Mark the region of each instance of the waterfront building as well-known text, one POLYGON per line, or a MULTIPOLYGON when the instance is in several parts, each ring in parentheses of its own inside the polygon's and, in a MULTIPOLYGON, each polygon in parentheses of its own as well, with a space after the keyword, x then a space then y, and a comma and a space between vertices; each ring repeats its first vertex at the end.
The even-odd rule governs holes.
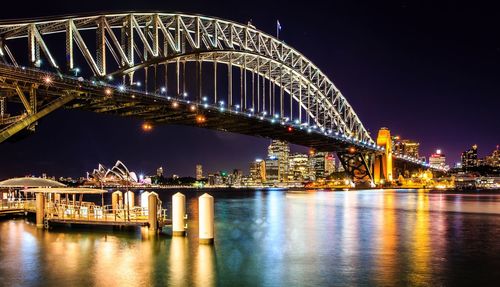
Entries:
POLYGON ((461 156, 462 166, 462 167, 465 171, 469 170, 478 166, 478 159, 477 155, 478 151, 478 146, 474 144, 471 148, 466 151, 463 152, 461 156))
POLYGON ((259 184, 266 181, 265 161, 261 159, 257 159, 251 163, 250 166, 250 178, 254 183, 259 184))
POLYGON ((434 168, 446 168, 446 157, 439 148, 438 150, 429 157, 429 165, 434 168))
POLYGON ((330 153, 326 153, 325 158, 325 176, 328 176, 335 172, 336 168, 335 158, 334 154, 329 152, 330 153))
POLYGON ((288 172, 289 158, 289 154, 290 150, 289 145, 286 141, 276 140, 272 140, 268 148, 268 158, 276 158, 278 162, 278 178, 277 180, 282 182, 286 181, 288 172))
POLYGON ((325 152, 318 152, 310 156, 311 176, 313 180, 318 180, 316 179, 324 178, 332 173, 335 165, 331 163, 334 159, 333 154, 325 152))
POLYGON ((500 152, 499 145, 497 145, 495 150, 491 153, 491 155, 485 157, 484 161, 485 165, 490 166, 496 168, 500 168, 500 152))
POLYGON ((224 178, 221 174, 222 173, 215 173, 213 174, 209 174, 208 177, 208 185, 213 186, 219 186, 224 184, 225 183, 224 178))
POLYGON ((227 184, 238 186, 241 186, 243 174, 241 170, 239 169, 234 169, 232 174, 229 175, 228 180, 228 181, 230 180, 231 181, 227 184))
POLYGON ((274 157, 270 157, 265 160, 265 182, 278 182, 279 180, 279 162, 278 158, 274 157))
POLYGON ((95 169, 89 174, 89 178, 90 184, 96 184, 117 185, 121 185, 125 183, 130 184, 139 184, 140 182, 138 177, 134 171, 130 171, 119 159, 111 169, 107 169, 101 164, 99 164, 97 169, 95 169))
POLYGON ((196 167, 196 180, 201 180, 203 177, 203 171, 202 166, 201 164, 197 164, 196 167))
POLYGON ((296 153, 289 156, 289 180, 300 181, 302 181, 309 178, 310 173, 309 160, 307 154, 296 153))

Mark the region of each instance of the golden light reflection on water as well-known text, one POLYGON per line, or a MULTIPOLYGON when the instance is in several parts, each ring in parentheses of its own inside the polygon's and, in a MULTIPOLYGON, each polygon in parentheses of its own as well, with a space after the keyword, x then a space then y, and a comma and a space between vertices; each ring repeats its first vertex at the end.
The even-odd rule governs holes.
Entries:
POLYGON ((169 252, 170 252, 169 261, 171 280, 172 284, 176 286, 183 286, 187 284, 186 282, 188 269, 189 253, 188 239, 185 237, 173 237, 171 241, 169 252))
POLYGON ((395 254, 397 248, 398 240, 396 221, 395 202, 394 193, 391 192, 382 194, 382 207, 383 212, 379 213, 380 233, 377 235, 379 244, 377 255, 375 259, 375 263, 377 267, 378 280, 380 281, 381 285, 386 286, 394 284, 396 277, 398 263, 395 254))
POLYGON ((202 244, 198 246, 197 250, 195 266, 196 270, 194 275, 195 286, 208 287, 215 286, 216 279, 215 276, 215 251, 213 245, 204 245, 202 244))
POLYGON ((447 285, 440 273, 455 272, 453 263, 465 259, 461 252, 468 252, 472 259, 485 244, 494 251, 499 249, 495 237, 499 219, 490 213, 499 211, 500 196, 468 197, 465 203, 462 196, 431 194, 420 191, 411 192, 387 191, 314 192, 310 194, 257 193, 254 198, 233 200, 218 199, 216 246, 199 245, 197 238, 197 200, 189 200, 190 221, 187 238, 151 235, 147 230, 124 231, 62 228, 48 231, 36 229, 34 225, 24 220, 0 220, 0 280, 0 287, 5 282, 18 282, 20 286, 167 286, 214 286, 222 284, 229 286, 251 285, 286 286, 332 286, 377 285, 382 286, 447 285), (475 213, 456 213, 468 205, 475 213), (478 222, 487 227, 478 234, 476 227, 478 222), (483 206, 490 209, 487 214, 477 215, 483 206), (468 251, 475 242, 481 242, 480 246, 468 251))
POLYGON ((430 250, 429 227, 430 223, 429 202, 429 197, 428 192, 419 189, 417 197, 416 211, 415 209, 416 216, 413 230, 412 242, 411 249, 412 253, 410 258, 412 271, 409 276, 409 282, 413 285, 422 285, 430 282, 429 271, 430 250))

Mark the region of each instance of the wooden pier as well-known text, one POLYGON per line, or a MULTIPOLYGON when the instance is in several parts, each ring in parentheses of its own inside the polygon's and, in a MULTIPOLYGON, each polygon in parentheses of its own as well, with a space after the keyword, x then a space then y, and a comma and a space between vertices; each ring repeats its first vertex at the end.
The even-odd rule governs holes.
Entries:
POLYGON ((83 194, 102 194, 108 191, 103 190, 96 190, 73 188, 32 188, 25 191, 36 196, 36 199, 6 199, 0 200, 0 216, 9 215, 27 215, 28 213, 35 214, 37 227, 46 229, 55 224, 76 225, 103 226, 127 226, 150 227, 152 231, 156 231, 167 225, 171 225, 171 220, 167 218, 167 210, 162 208, 157 194, 148 192, 147 205, 135 206, 133 196, 128 200, 123 198, 123 194, 117 194, 116 198, 111 205, 104 205, 104 199, 100 205, 94 202, 83 201, 83 194), (75 199, 79 195, 79 200, 75 199), (153 205, 153 209, 148 207, 153 205))

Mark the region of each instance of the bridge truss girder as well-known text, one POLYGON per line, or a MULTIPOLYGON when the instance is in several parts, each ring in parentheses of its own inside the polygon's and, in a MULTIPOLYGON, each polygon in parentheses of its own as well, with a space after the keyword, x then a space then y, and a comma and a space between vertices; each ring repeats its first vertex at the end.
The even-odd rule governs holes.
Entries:
MULTIPOLYGON (((28 39, 27 51, 30 66, 41 68, 42 58, 46 59, 50 68, 60 73, 70 73, 76 69, 77 54, 85 60, 87 71, 98 77, 104 78, 109 75, 123 78, 123 84, 134 85, 138 70, 145 70, 146 91, 148 91, 148 69, 163 64, 167 65, 168 61, 176 61, 178 74, 180 61, 213 62, 222 64, 243 70, 246 84, 248 72, 252 72, 252 78, 267 80, 270 86, 279 88, 278 96, 273 99, 272 106, 279 106, 279 112, 275 110, 271 111, 274 115, 292 120, 294 109, 290 108, 289 114, 283 109, 286 93, 291 104, 297 105, 296 114, 304 113, 304 120, 310 126, 334 131, 362 142, 374 143, 356 114, 343 95, 319 68, 297 51, 283 42, 248 25, 244 25, 220 19, 196 15, 156 13, 122 13, 124 14, 95 15, 35 21, 0 23, 0 59, 7 64, 18 66, 19 61, 9 48, 10 42, 20 39, 28 39), (65 59, 66 65, 58 65, 59 59, 48 44, 54 46, 58 44, 56 40, 47 40, 55 34, 64 34, 66 55, 65 59), (94 52, 90 47, 89 42, 98 39, 94 52)), ((157 92, 158 84, 155 80, 153 93, 157 92)), ((240 101, 239 106, 247 106, 247 102, 240 101)), ((179 95, 179 82, 177 92, 179 95)))
POLYGON ((344 169, 347 174, 353 181, 357 186, 374 186, 373 168, 376 155, 375 153, 368 151, 355 151, 349 150, 344 152, 338 152, 337 155, 344 169))

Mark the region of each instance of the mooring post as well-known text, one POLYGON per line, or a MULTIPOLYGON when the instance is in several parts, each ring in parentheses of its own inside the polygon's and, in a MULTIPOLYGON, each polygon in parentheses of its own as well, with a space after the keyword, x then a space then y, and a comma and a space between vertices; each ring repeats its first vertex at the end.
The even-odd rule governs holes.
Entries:
POLYGON ((214 198, 206 193, 199 197, 199 244, 214 244, 214 198))
POLYGON ((173 236, 186 236, 185 225, 185 216, 186 212, 185 201, 185 197, 186 196, 179 192, 172 196, 172 224, 173 236))
POLYGON ((44 221, 45 209, 44 211, 45 205, 45 197, 43 193, 36 193, 36 227, 39 228, 43 228, 44 226, 44 221))
POLYGON ((112 193, 112 208, 113 214, 116 214, 117 211, 120 207, 120 202, 122 199, 122 192, 120 191, 116 191, 112 193))
POLYGON ((158 194, 154 192, 151 192, 148 197, 148 214, 149 232, 152 233, 156 232, 158 228, 158 194))

